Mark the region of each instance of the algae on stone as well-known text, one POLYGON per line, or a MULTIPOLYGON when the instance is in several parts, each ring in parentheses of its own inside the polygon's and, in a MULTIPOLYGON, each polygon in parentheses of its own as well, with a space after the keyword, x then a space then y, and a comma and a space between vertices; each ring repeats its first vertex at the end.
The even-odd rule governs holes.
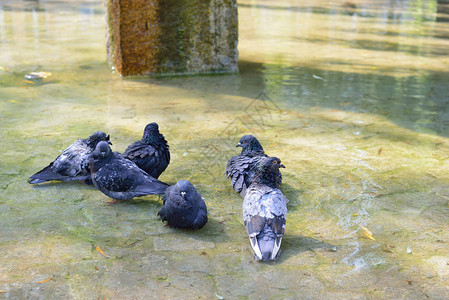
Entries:
POLYGON ((237 5, 236 0, 219 1, 215 0, 132 0, 115 1, 107 0, 108 15, 107 20, 107 44, 109 61, 114 64, 116 71, 121 75, 166 74, 232 73, 238 71, 238 52, 237 48, 238 31, 237 5))

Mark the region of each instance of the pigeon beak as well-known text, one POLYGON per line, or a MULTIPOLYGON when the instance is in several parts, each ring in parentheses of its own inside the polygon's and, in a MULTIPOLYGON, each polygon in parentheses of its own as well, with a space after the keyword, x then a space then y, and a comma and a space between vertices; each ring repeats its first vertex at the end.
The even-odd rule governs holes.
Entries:
POLYGON ((108 143, 109 145, 113 145, 109 140, 108 143))
POLYGON ((286 168, 282 163, 278 165, 280 166, 278 167, 282 168, 286 168))
POLYGON ((242 144, 240 142, 235 146, 238 147, 242 147, 242 144))
POLYGON ((184 197, 185 197, 186 192, 180 192, 181 196, 184 197))

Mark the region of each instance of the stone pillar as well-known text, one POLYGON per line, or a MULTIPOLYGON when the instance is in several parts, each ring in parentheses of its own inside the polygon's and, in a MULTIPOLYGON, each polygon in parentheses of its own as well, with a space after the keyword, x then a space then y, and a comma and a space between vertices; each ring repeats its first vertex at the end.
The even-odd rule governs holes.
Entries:
POLYGON ((107 31, 108 39, 108 60, 115 66, 115 70, 121 75, 175 74, 229 73, 238 71, 238 53, 237 49, 238 37, 238 20, 236 0, 106 0, 108 15, 107 19, 108 27, 107 31))

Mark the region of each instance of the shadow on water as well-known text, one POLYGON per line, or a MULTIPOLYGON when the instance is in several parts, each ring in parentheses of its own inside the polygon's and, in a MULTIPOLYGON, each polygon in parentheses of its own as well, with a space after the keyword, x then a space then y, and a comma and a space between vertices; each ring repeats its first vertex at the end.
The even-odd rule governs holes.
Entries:
MULTIPOLYGON (((420 69, 412 70, 393 67, 378 68, 369 64, 354 64, 328 60, 323 62, 324 66, 311 67, 239 61, 240 75, 230 75, 195 77, 189 79, 179 78, 164 78, 150 79, 140 78, 124 79, 173 87, 181 87, 188 90, 198 90, 208 93, 228 95, 264 100, 260 95, 264 95, 280 108, 301 112, 314 108, 337 110, 359 113, 379 114, 400 126, 414 131, 439 135, 449 137, 449 87, 447 81, 449 73, 420 69), (347 64, 347 67, 365 68, 367 72, 338 71, 325 69, 340 64, 347 64), (411 72, 415 75, 405 75, 411 72)), ((212 107, 217 105, 215 99, 202 99, 212 107)), ((245 113, 237 110, 236 114, 245 113)))
MULTIPOLYGON (((285 182, 285 178, 283 184, 282 182, 281 190, 286 198, 290 201, 287 205, 289 213, 290 212, 292 212, 297 211, 301 209, 301 191, 297 189, 296 189, 291 185, 285 182)), ((292 180, 292 177, 287 180, 292 180)))
POLYGON ((280 252, 278 258, 274 261, 262 262, 269 264, 280 264, 284 263, 291 258, 296 257, 300 254, 309 251, 313 251, 317 250, 322 251, 336 252, 338 248, 334 245, 312 238, 299 235, 292 235, 286 234, 282 240, 282 244, 280 252))
POLYGON ((85 184, 84 182, 78 181, 70 181, 66 182, 54 181, 43 182, 45 183, 35 184, 30 184, 30 186, 34 189, 38 190, 53 189, 69 187, 71 188, 75 188, 78 190, 95 190, 96 188, 92 185, 85 184))

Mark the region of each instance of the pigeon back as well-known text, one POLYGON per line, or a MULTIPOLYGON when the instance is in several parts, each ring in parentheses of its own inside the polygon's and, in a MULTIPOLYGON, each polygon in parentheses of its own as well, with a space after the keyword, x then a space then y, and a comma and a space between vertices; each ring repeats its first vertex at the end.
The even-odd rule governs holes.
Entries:
POLYGON ((152 177, 139 168, 131 161, 126 159, 119 154, 115 152, 113 158, 111 159, 97 170, 92 172, 92 180, 95 186, 106 195, 114 199, 121 200, 126 200, 150 194, 163 194, 169 185, 152 177))
POLYGON ((288 201, 279 189, 274 189, 265 185, 253 184, 248 190, 245 196, 243 204, 243 219, 253 249, 258 260, 274 260, 277 256, 280 248, 282 237, 285 231, 287 209, 286 205, 288 201))

